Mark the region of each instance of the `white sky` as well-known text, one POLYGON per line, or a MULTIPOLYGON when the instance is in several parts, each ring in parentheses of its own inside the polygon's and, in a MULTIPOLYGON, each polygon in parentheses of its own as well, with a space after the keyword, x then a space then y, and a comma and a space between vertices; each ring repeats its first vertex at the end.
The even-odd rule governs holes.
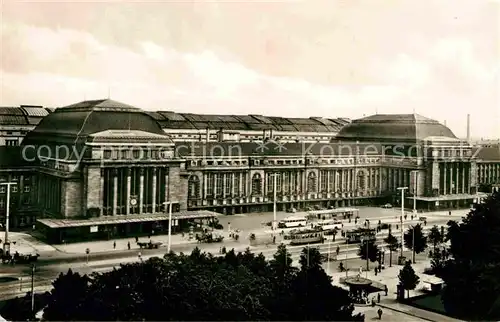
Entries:
POLYGON ((500 137, 500 2, 491 0, 363 0, 229 1, 121 2, 117 1, 72 3, 59 1, 50 3, 1 0, 1 76, 0 106, 25 104, 63 106, 86 99, 107 98, 109 85, 112 99, 150 110, 171 110, 179 112, 231 114, 255 114, 308 117, 315 116, 356 118, 375 113, 418 113, 444 122, 460 137, 466 134, 466 113, 471 113, 472 133, 474 137, 500 137))

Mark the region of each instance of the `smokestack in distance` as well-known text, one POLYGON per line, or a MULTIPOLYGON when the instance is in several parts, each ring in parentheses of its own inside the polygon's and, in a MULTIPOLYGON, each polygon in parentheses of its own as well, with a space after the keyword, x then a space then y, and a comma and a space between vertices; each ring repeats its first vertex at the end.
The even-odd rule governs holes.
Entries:
POLYGON ((471 140, 470 135, 470 114, 467 114, 467 142, 470 142, 470 138, 471 140))

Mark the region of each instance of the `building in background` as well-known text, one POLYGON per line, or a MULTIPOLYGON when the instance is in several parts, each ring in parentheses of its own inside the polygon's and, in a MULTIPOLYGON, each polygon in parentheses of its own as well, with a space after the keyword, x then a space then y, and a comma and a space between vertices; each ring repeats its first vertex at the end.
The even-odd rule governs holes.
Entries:
MULTIPOLYGON (((370 205, 401 202, 398 187, 409 187, 407 198, 416 200, 417 208, 423 210, 449 209, 469 206, 484 195, 477 191, 480 184, 500 184, 500 153, 492 147, 474 147, 465 140, 460 140, 443 124, 416 114, 388 115, 374 115, 350 122, 325 140, 295 140, 304 128, 293 125, 297 130, 292 139, 275 136, 277 129, 260 134, 257 139, 241 139, 241 135, 249 135, 243 127, 256 117, 250 115, 245 124, 235 122, 222 129, 224 116, 220 116, 220 123, 211 125, 215 136, 209 131, 210 140, 187 138, 174 141, 166 129, 174 129, 172 123, 163 123, 154 114, 109 99, 82 102, 58 109, 44 117, 34 129, 28 133, 19 147, 3 147, 0 156, 0 180, 18 182, 11 189, 11 224, 16 227, 37 223, 52 242, 82 238, 92 239, 163 231, 167 225, 167 204, 173 203, 174 227, 181 227, 189 220, 209 218, 218 213, 230 214, 272 211, 275 179, 278 210, 370 205)), ((6 190, 0 187, 0 216, 5 217, 6 190)), ((177 128, 184 129, 189 123, 176 123, 177 128)), ((290 128, 281 126, 281 135, 290 128)))
POLYGON ((20 144, 27 133, 35 128, 42 118, 46 116, 53 111, 53 109, 36 106, 22 105, 19 107, 0 107, 0 146, 16 146, 20 144))

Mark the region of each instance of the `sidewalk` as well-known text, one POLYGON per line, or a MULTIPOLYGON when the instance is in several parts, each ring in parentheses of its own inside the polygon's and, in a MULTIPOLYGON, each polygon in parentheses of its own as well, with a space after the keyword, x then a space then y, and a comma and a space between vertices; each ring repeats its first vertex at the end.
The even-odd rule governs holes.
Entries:
POLYGON ((53 252, 58 250, 56 248, 50 245, 44 243, 27 233, 15 232, 9 232, 9 238, 11 253, 18 252, 22 254, 32 254, 36 253, 40 254, 53 252))
MULTIPOLYGON (((93 241, 77 243, 54 245, 54 248, 59 251, 64 253, 81 254, 85 254, 87 247, 90 251, 90 253, 96 253, 128 250, 128 244, 130 244, 130 249, 140 250, 140 248, 136 242, 135 237, 127 237, 129 238, 113 239, 102 241, 93 241), (116 243, 116 248, 114 247, 114 243, 116 243)), ((189 234, 185 234, 183 238, 181 234, 171 234, 171 246, 180 245, 193 245, 193 247, 198 244, 195 238, 189 240, 189 234)), ((162 248, 168 245, 168 235, 152 235, 150 239, 146 237, 137 238, 139 242, 160 242, 163 244, 159 247, 162 248)), ((214 233, 224 236, 224 241, 221 245, 229 241, 234 241, 231 237, 230 239, 228 232, 218 231, 214 231, 214 233)), ((240 237, 240 241, 244 242, 244 237, 240 237)))
POLYGON ((429 311, 421 309, 408 305, 403 304, 398 302, 394 299, 382 299, 378 306, 397 312, 403 313, 410 316, 417 317, 421 319, 429 321, 442 322, 452 322, 463 321, 456 319, 450 317, 429 311))
MULTIPOLYGON (((389 291, 386 297, 384 292, 380 292, 381 296, 381 303, 377 303, 380 307, 406 315, 405 319, 406 321, 408 316, 417 318, 420 320, 434 321, 439 322, 443 321, 448 322, 461 321, 440 314, 425 310, 401 303, 396 300, 396 292, 399 281, 398 275, 403 266, 395 265, 391 267, 387 267, 375 276, 374 271, 365 272, 364 270, 360 277, 366 277, 371 280, 387 286, 389 291)), ((415 264, 411 264, 416 273, 420 277, 420 281, 415 289, 409 292, 409 297, 413 297, 424 294, 421 289, 428 286, 424 283, 427 275, 423 274, 424 269, 430 266, 430 261, 419 261, 415 264)), ((336 271, 330 274, 333 280, 333 284, 347 289, 347 287, 339 282, 341 277, 345 277, 347 273, 336 271)), ((357 270, 348 272, 348 276, 354 276, 358 274, 357 270)), ((385 315, 387 312, 386 310, 381 320, 384 320, 385 315)), ((372 298, 376 296, 376 294, 371 294, 372 298)))

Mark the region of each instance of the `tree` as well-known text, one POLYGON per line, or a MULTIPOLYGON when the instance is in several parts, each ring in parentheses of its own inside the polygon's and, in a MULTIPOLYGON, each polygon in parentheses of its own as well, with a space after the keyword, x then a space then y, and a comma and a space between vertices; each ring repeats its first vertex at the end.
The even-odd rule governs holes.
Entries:
MULTIPOLYGON (((360 314, 353 315, 354 310, 354 306, 347 291, 339 287, 332 285, 332 281, 320 265, 304 265, 291 282, 291 286, 286 308, 287 316, 285 316, 287 320, 300 321, 364 321, 364 316, 360 314)), ((282 320, 281 317, 275 317, 270 320, 282 320)), ((314 255, 316 259, 318 255, 314 255)), ((313 254, 310 251, 309 255, 313 254)))
POLYGON ((301 269, 303 270, 308 268, 317 267, 321 267, 322 261, 322 256, 318 249, 317 248, 305 247, 302 251, 300 256, 299 263, 301 265, 301 269))
POLYGON ((449 248, 450 258, 446 263, 442 276, 445 283, 442 296, 443 303, 447 312, 467 320, 500 320, 500 311, 496 306, 500 291, 500 193, 495 192, 482 203, 475 206, 461 223, 449 222, 447 238, 450 242, 449 248))
POLYGON ((423 233, 421 225, 417 224, 416 226, 411 227, 405 232, 404 237, 404 244, 407 248, 412 250, 414 254, 418 254, 424 252, 427 247, 427 237, 423 233))
POLYGON ((431 265, 432 273, 436 276, 440 278, 441 278, 443 274, 443 270, 445 269, 446 261, 446 257, 444 253, 439 251, 434 250, 432 253, 431 261, 431 265))
POLYGON ((397 238, 396 238, 390 231, 388 235, 384 240, 385 244, 386 243, 390 253, 390 257, 389 261, 390 263, 390 267, 392 267, 392 252, 397 251, 400 246, 397 238))
POLYGON ((357 253, 360 258, 364 260, 369 259, 369 261, 374 262, 378 260, 379 253, 379 249, 377 245, 376 246, 375 241, 363 241, 359 246, 358 253, 357 253))
POLYGON ((442 242, 443 238, 443 236, 442 236, 439 228, 435 225, 431 228, 428 237, 429 242, 433 245, 433 253, 436 251, 436 247, 442 242))
POLYGON ((399 280, 399 284, 403 287, 403 289, 407 291, 408 296, 409 298, 409 292, 410 290, 414 290, 417 286, 419 282, 419 278, 416 274, 414 270, 411 265, 411 261, 407 261, 404 266, 400 271, 399 275, 398 276, 399 280))
POLYGON ((86 305, 90 289, 90 280, 88 276, 74 273, 70 268, 66 274, 61 273, 57 279, 52 283, 53 288, 50 292, 50 296, 47 306, 44 311, 43 319, 54 321, 64 321, 76 319, 74 318, 85 320, 87 314, 86 305))
POLYGON ((319 252, 315 249, 303 250, 301 261, 302 265, 300 270, 293 267, 290 255, 282 244, 272 260, 267 262, 261 253, 257 256, 248 249, 244 253, 227 252, 224 257, 216 257, 196 249, 189 255, 170 253, 161 258, 153 258, 140 263, 126 264, 110 272, 93 274, 90 278, 69 272, 60 276, 54 283, 44 317, 49 320, 106 320, 115 321, 146 320, 150 321, 167 320, 300 320, 307 319, 341 321, 363 321, 363 315, 353 315, 354 308, 348 293, 340 288, 333 286, 330 278, 321 267, 319 252))

